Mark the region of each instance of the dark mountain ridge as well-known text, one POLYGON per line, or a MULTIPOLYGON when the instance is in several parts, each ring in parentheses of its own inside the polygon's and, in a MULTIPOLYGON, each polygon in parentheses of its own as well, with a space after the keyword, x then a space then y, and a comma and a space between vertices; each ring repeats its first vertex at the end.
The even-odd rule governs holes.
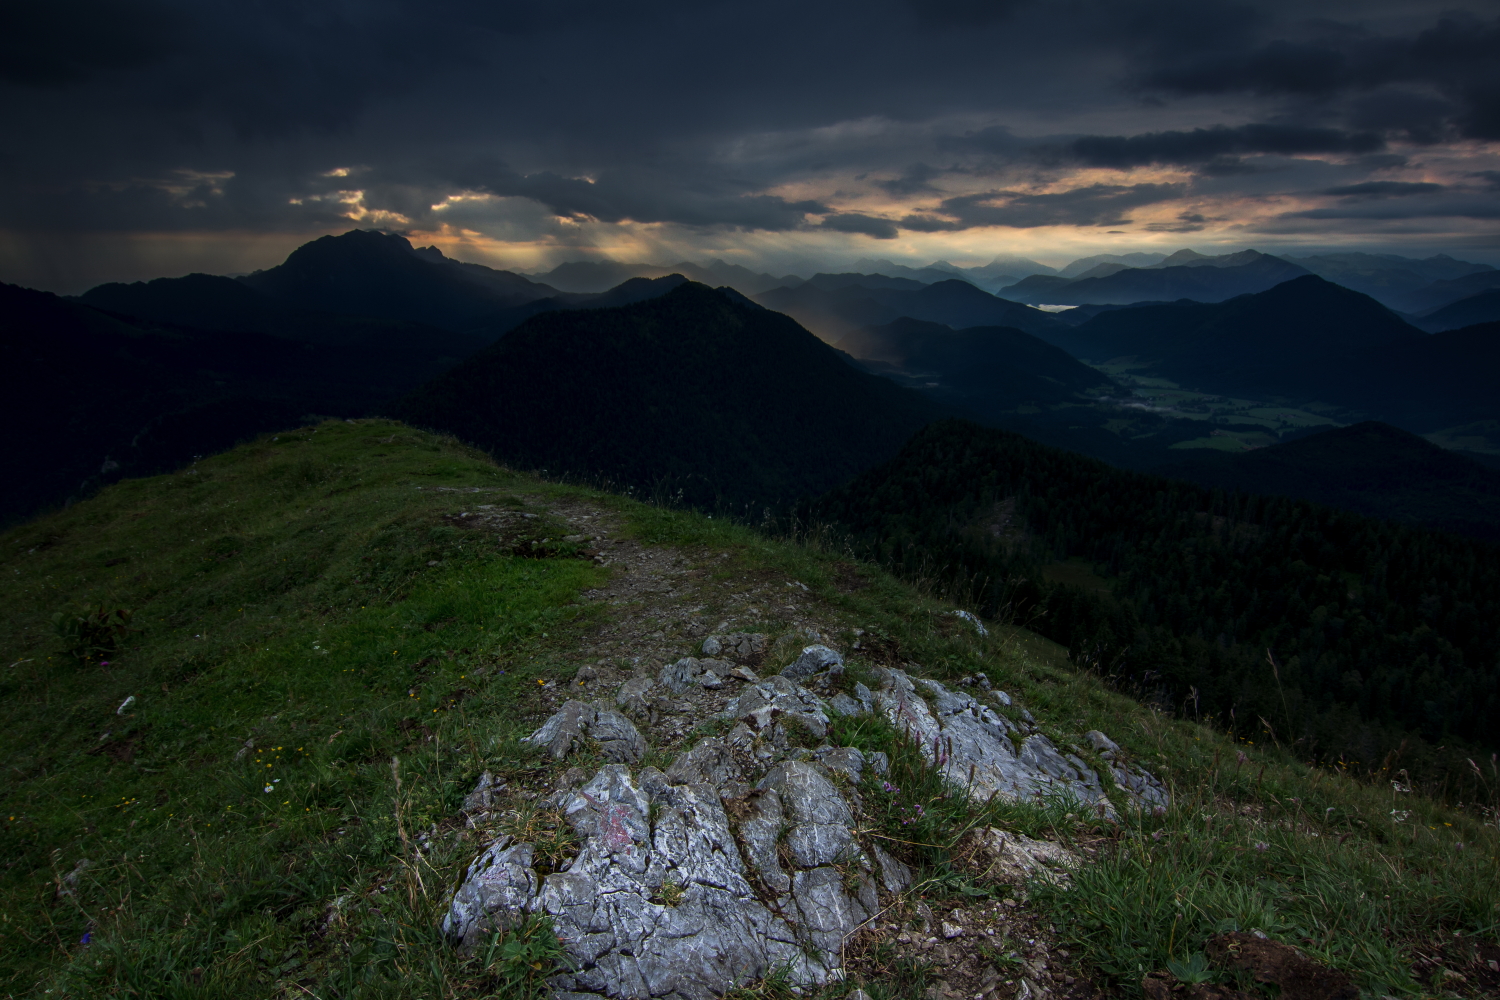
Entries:
POLYGON ((1493 288, 1425 312, 1414 320, 1415 324, 1430 332, 1441 332, 1489 322, 1500 321, 1500 288, 1493 288))
POLYGON ((656 298, 623 307, 543 313, 519 326, 489 348, 430 382, 395 406, 393 416, 453 434, 518 467, 541 468, 676 497, 699 506, 770 504, 819 493, 893 453, 911 433, 944 411, 923 397, 858 369, 791 319, 698 283, 687 282, 656 298))
POLYGON ((0 349, 14 384, 1 407, 13 434, 8 436, 1 457, 16 483, 0 501, 0 520, 14 520, 123 476, 154 474, 263 432, 294 426, 310 415, 357 416, 371 412, 452 365, 455 334, 415 324, 352 320, 335 330, 347 339, 293 340, 250 329, 209 331, 124 317, 46 293, 0 284, 0 349))
POLYGON ((1018 408, 1076 400, 1088 391, 1115 388, 1113 380, 1073 358, 1067 352, 1019 329, 1004 327, 980 327, 955 330, 945 325, 903 317, 890 323, 854 331, 834 346, 865 362, 870 370, 885 374, 908 386, 919 387, 941 401, 969 410, 982 417, 1018 408))

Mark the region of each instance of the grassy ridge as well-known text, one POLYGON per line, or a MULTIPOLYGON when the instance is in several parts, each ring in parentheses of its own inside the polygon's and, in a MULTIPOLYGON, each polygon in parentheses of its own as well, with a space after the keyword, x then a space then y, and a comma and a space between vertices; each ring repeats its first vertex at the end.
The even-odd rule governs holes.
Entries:
POLYGON ((356 921, 336 902, 391 890, 392 854, 453 814, 478 762, 527 706, 523 691, 585 611, 572 600, 605 572, 578 560, 502 559, 442 520, 456 498, 432 487, 502 487, 518 480, 469 452, 394 425, 330 423, 240 449, 174 475, 122 483, 89 503, 5 535, 6 614, 3 742, 6 763, 3 958, 6 985, 20 994, 31 978, 60 970, 63 991, 245 996, 248 985, 297 974, 344 984, 409 974, 407 934, 431 935, 430 915, 368 901, 356 921), (101 607, 133 610, 120 650, 83 663, 63 656, 49 622, 56 610, 85 615, 101 607), (400 757, 401 792, 393 780, 392 757, 400 757))
MULTIPOLYGON (((399 997, 529 995, 556 948, 537 924, 472 959, 459 958, 435 933, 447 890, 479 847, 453 820, 463 794, 483 768, 525 787, 549 788, 551 771, 514 742, 541 709, 536 681, 560 677, 587 632, 620 609, 576 600, 608 573, 577 558, 522 558, 451 521, 474 498, 437 489, 489 489, 482 502, 534 508, 546 497, 582 497, 617 510, 641 542, 731 553, 715 574, 781 573, 808 584, 833 627, 864 627, 938 678, 982 670, 1024 702, 1061 744, 1099 727, 1175 786, 1177 802, 1167 814, 1100 828, 1051 812, 996 805, 982 818, 918 776, 909 752, 899 800, 873 787, 865 795, 894 824, 924 805, 923 845, 909 852, 930 897, 972 888, 944 873, 962 861, 956 835, 978 818, 1097 846, 1100 861, 1076 877, 1073 892, 1033 895, 1104 983, 1133 992, 1142 971, 1188 960, 1220 926, 1258 927, 1352 972, 1367 991, 1481 996, 1413 961, 1495 933, 1500 907, 1494 813, 1443 808, 1417 796, 1310 769, 1285 754, 1155 714, 1068 667, 1064 650, 1024 631, 997 627, 983 640, 939 603, 866 566, 854 591, 841 554, 772 542, 742 527, 515 476, 464 448, 392 423, 331 423, 255 443, 169 476, 117 484, 90 501, 0 536, 5 674, 0 679, 0 854, 0 995, 399 997), (52 616, 87 619, 101 608, 133 611, 117 649, 83 662, 68 657, 52 616)), ((862 984, 878 1000, 918 995, 928 974, 917 961, 900 980, 862 984)), ((894 737, 867 724, 843 735, 868 746, 894 737)))

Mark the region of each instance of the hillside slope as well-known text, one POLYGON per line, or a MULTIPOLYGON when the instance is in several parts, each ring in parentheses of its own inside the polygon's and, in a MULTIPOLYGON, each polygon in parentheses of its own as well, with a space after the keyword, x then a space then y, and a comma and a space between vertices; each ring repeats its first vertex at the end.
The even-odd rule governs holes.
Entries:
POLYGON ((703 285, 687 282, 659 298, 615 309, 546 313, 527 321, 490 348, 422 387, 392 411, 409 422, 451 433, 515 465, 604 480, 710 507, 720 504, 770 504, 820 492, 893 453, 907 436, 942 411, 921 396, 858 370, 792 320, 703 285))
POLYGON ((905 384, 922 386, 935 397, 983 413, 1015 410, 1019 406, 1074 401, 1091 390, 1114 388, 1113 381, 1060 349, 1022 331, 1004 327, 983 327, 955 330, 945 325, 903 318, 888 324, 856 330, 834 346, 865 362, 870 369, 893 377, 905 384))
POLYGON ((801 520, 845 530, 873 557, 914 574, 928 574, 989 610, 1008 609, 1099 669, 1146 688, 1168 703, 1190 697, 1203 716, 1272 718, 1283 739, 1298 740, 1307 755, 1330 762, 1406 753, 1409 769, 1466 781, 1464 757, 1500 746, 1500 548, 1445 534, 1423 531, 1280 497, 1217 493, 1197 486, 1133 472, 964 421, 941 421, 916 434, 893 461, 875 467, 799 512, 801 520), (1086 561, 1114 583, 1109 599, 1052 583, 1046 567, 1073 559, 1086 561), (1267 650, 1281 663, 1274 679, 1267 650), (1411 652, 1425 643, 1429 651, 1419 660, 1411 652))
MULTIPOLYGON (((1141 706, 1067 666, 1058 647, 992 621, 988 637, 907 585, 837 554, 775 541, 732 524, 513 474, 450 442, 388 422, 327 423, 256 442, 172 475, 118 484, 82 504, 0 536, 3 662, 0 738, 8 779, 0 788, 0 989, 13 995, 540 998, 554 973, 574 977, 592 958, 522 913, 474 953, 462 953, 438 931, 467 866, 494 844, 527 844, 534 875, 588 877, 577 857, 595 837, 581 813, 564 817, 549 797, 600 772, 608 748, 594 741, 555 757, 517 741, 571 697, 590 699, 661 676, 722 629, 738 644, 712 662, 767 678, 815 632, 847 658, 840 695, 905 669, 1016 717, 1034 751, 1044 731, 1079 765, 1106 775, 1149 767, 1172 785, 1170 805, 1105 822, 1021 801, 974 802, 938 776, 919 747, 879 716, 828 712, 827 738, 841 756, 767 736, 761 750, 834 797, 858 790, 857 842, 908 888, 880 890, 881 914, 842 955, 841 979, 799 987, 808 1000, 838 1000, 858 986, 876 1000, 908 1000, 931 991, 1015 995, 1022 977, 1057 996, 1139 995, 1143 970, 1166 977, 1168 964, 1228 987, 1236 975, 1211 961, 1231 925, 1290 942, 1372 993, 1418 993, 1446 968, 1454 996, 1491 994, 1497 836, 1477 809, 1448 809, 1403 792, 1394 824, 1390 784, 1312 770, 1248 732, 1237 739, 1141 706), (1022 874, 1015 850, 1077 861, 1064 892, 1022 874), (1091 731, 1107 731, 1119 748, 1101 751, 1091 731), (58 611, 90 628, 53 628, 58 611), (570 530, 585 541, 541 544, 570 530)), ((738 675, 625 709, 649 743, 646 760, 614 767, 653 792, 642 851, 679 844, 679 865, 639 911, 668 926, 722 886, 733 847, 709 874, 684 865, 704 839, 672 835, 691 814, 754 844, 756 803, 776 796, 704 797, 682 781, 681 752, 728 728, 702 711, 708 703, 758 688, 738 675)), ((831 865, 797 873, 837 900, 863 876, 831 865)), ((790 983, 774 974, 734 996, 787 997, 790 983)), ((739 943, 754 931, 708 923, 695 930, 739 943)), ((805 847, 789 836, 787 864, 805 847)))
POLYGON ((1378 517, 1500 543, 1500 473, 1397 428, 1370 421, 1239 454, 1207 451, 1151 471, 1214 489, 1294 497, 1378 517))

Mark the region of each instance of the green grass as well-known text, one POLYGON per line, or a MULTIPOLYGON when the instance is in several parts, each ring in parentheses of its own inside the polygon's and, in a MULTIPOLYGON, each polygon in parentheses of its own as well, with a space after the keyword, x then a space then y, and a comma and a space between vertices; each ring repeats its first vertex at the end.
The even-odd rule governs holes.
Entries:
POLYGON ((243 448, 170 476, 122 483, 89 502, 5 534, 0 555, 6 590, 3 744, 5 763, 0 983, 16 996, 43 980, 65 995, 267 995, 291 979, 325 982, 340 995, 428 995, 486 975, 473 963, 460 963, 433 941, 435 910, 457 845, 448 826, 474 775, 515 732, 530 687, 588 616, 573 599, 605 572, 580 560, 513 558, 444 519, 473 498, 434 490, 434 486, 545 490, 449 443, 393 425, 332 423, 243 448), (50 618, 102 607, 133 611, 120 648, 81 662, 64 655, 50 618), (401 846, 433 831, 439 829, 421 860, 401 846))
MULTIPOLYGON (((866 649, 948 679, 982 669, 1032 711, 1061 747, 1101 728, 1174 786, 1177 803, 1164 817, 1130 817, 1120 828, 1071 821, 1062 810, 995 804, 979 810, 943 786, 893 730, 873 720, 839 720, 834 732, 847 742, 892 754, 891 792, 867 775, 869 822, 917 872, 924 896, 983 894, 953 854, 964 831, 982 822, 1099 846, 1099 859, 1064 893, 1032 888, 1067 940, 1112 990, 1137 992, 1141 971, 1190 962, 1219 927, 1260 928, 1350 971, 1365 990, 1432 995, 1409 971, 1413 958, 1461 935, 1495 937, 1500 905, 1494 800, 1457 809, 1308 767, 1274 746, 1247 744, 1142 706, 1070 667, 1056 644, 1000 625, 984 640, 929 593, 850 559, 834 545, 780 543, 737 524, 533 480, 434 436, 377 421, 328 424, 246 446, 172 475, 121 483, 86 502, 0 535, 4 671, 0 679, 0 851, 0 996, 114 996, 523 997, 537 995, 557 951, 544 922, 531 921, 464 959, 436 933, 448 891, 480 846, 454 820, 460 800, 483 768, 523 785, 546 786, 550 770, 515 742, 542 710, 536 680, 562 677, 583 636, 615 610, 577 600, 608 573, 553 546, 527 559, 451 517, 474 503, 529 507, 540 496, 584 497, 617 510, 639 541, 706 555, 714 580, 772 576, 805 582, 848 648, 860 626, 866 649)), ((919 989, 924 966, 893 952, 879 958, 893 978, 866 988, 880 999, 919 989)), ((775 981, 746 989, 744 997, 791 995, 775 981)))

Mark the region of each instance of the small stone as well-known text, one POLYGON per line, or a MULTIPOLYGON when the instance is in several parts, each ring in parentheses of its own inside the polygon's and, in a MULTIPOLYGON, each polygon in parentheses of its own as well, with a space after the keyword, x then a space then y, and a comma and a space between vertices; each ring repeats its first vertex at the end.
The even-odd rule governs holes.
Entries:
POLYGON ((830 699, 829 704, 833 711, 840 715, 851 717, 863 714, 867 711, 863 705, 847 694, 840 692, 830 699))
POLYGON ((657 678, 658 683, 674 694, 680 694, 687 690, 697 679, 702 670, 701 661, 692 657, 685 657, 663 666, 657 678))
POLYGON ((887 774, 889 770, 889 759, 887 753, 876 751, 866 755, 866 762, 874 773, 882 775, 887 774))
POLYGON ((943 921, 940 926, 941 932, 944 938, 950 940, 955 939, 963 935, 964 932, 962 928, 956 924, 947 921, 943 921))
POLYGON ((1105 754, 1112 754, 1118 752, 1120 747, 1099 730, 1092 730, 1084 734, 1084 738, 1095 750, 1105 754))
POLYGON ((655 680, 648 676, 634 678, 621 686, 616 695, 616 704, 622 709, 632 714, 645 715, 650 707, 646 696, 655 686, 655 680))
POLYGON ((796 680, 800 680, 811 677, 816 674, 827 674, 833 677, 842 673, 844 668, 844 658, 837 652, 824 645, 812 645, 804 648, 798 659, 782 670, 780 675, 796 680))
POLYGON ((722 651, 723 647, 719 638, 715 636, 710 636, 704 640, 701 646, 701 651, 704 656, 709 657, 718 657, 722 651))

